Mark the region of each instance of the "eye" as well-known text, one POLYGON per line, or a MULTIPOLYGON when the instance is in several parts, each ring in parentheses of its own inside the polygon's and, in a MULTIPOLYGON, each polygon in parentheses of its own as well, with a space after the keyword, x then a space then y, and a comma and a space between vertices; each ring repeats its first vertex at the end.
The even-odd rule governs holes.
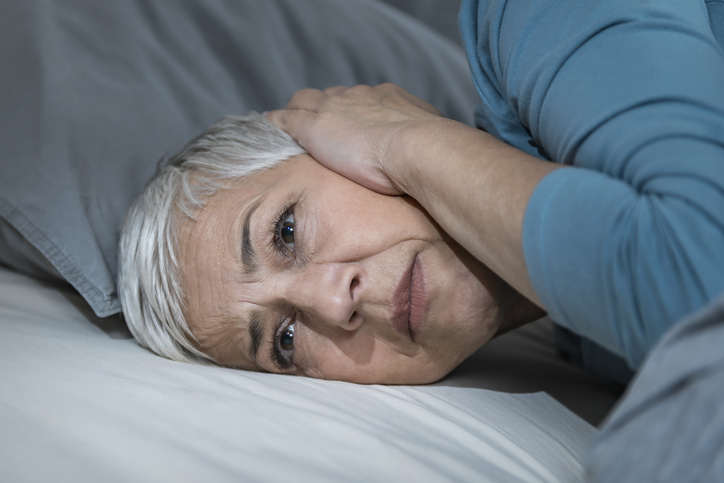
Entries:
POLYGON ((272 343, 271 357, 276 366, 281 369, 289 369, 293 364, 294 340, 294 323, 288 324, 290 325, 280 327, 272 343))
POLYGON ((282 333, 279 340, 279 344, 282 350, 289 351, 293 350, 294 346, 294 325, 292 324, 285 329, 282 333))
POLYGON ((280 228, 280 237, 282 241, 293 249, 294 241, 294 217, 291 213, 286 220, 285 220, 280 228))
POLYGON ((288 257, 296 258, 295 235, 295 230, 294 205, 289 205, 275 219, 272 232, 273 243, 278 252, 288 257))

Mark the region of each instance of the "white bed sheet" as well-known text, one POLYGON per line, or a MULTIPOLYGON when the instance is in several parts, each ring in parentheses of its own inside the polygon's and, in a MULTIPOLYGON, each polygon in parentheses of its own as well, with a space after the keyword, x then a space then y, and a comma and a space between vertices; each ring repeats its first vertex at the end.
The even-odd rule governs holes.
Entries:
POLYGON ((550 331, 544 323, 495 340, 445 380, 430 386, 371 386, 256 373, 167 361, 139 347, 118 319, 97 319, 78 295, 0 268, 0 480, 11 482, 216 481, 403 481, 550 482, 583 480, 582 456, 596 429, 563 405, 559 400, 591 420, 599 419, 616 400, 616 391, 559 361, 546 339, 550 331))

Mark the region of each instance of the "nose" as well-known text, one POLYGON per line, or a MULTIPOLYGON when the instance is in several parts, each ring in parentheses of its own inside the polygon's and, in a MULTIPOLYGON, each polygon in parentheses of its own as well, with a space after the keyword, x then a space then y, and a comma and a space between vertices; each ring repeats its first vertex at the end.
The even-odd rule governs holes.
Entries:
POLYGON ((347 263, 331 263, 327 264, 314 264, 304 268, 290 280, 287 290, 287 300, 294 306, 304 312, 305 317, 311 317, 320 322, 341 327, 346 330, 354 331, 363 323, 364 319, 357 311, 361 305, 362 295, 366 287, 367 279, 366 272, 360 265, 347 263))

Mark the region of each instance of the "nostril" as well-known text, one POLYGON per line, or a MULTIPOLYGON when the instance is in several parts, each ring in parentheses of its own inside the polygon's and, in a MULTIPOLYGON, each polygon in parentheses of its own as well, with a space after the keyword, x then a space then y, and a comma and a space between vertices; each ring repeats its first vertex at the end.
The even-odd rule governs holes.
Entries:
POLYGON ((356 277, 354 278, 353 278, 350 284, 350 295, 352 300, 356 299, 355 298, 355 290, 359 285, 359 281, 357 277, 356 277))
POLYGON ((359 325, 363 320, 362 316, 355 311, 356 312, 353 312, 349 320, 349 326, 351 327, 355 327, 359 325))

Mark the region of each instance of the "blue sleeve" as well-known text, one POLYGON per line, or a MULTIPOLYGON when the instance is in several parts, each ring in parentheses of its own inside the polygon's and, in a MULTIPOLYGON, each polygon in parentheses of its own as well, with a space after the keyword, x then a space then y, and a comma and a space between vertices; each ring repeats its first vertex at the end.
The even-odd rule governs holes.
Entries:
POLYGON ((509 143, 532 154, 573 167, 552 172, 537 186, 528 205, 523 228, 524 253, 534 288, 553 320, 623 356, 631 367, 637 368, 651 347, 671 324, 724 292, 724 54, 710 26, 705 2, 692 0, 518 0, 464 1, 460 17, 461 29, 471 68, 482 102, 476 116, 481 127, 509 143))

